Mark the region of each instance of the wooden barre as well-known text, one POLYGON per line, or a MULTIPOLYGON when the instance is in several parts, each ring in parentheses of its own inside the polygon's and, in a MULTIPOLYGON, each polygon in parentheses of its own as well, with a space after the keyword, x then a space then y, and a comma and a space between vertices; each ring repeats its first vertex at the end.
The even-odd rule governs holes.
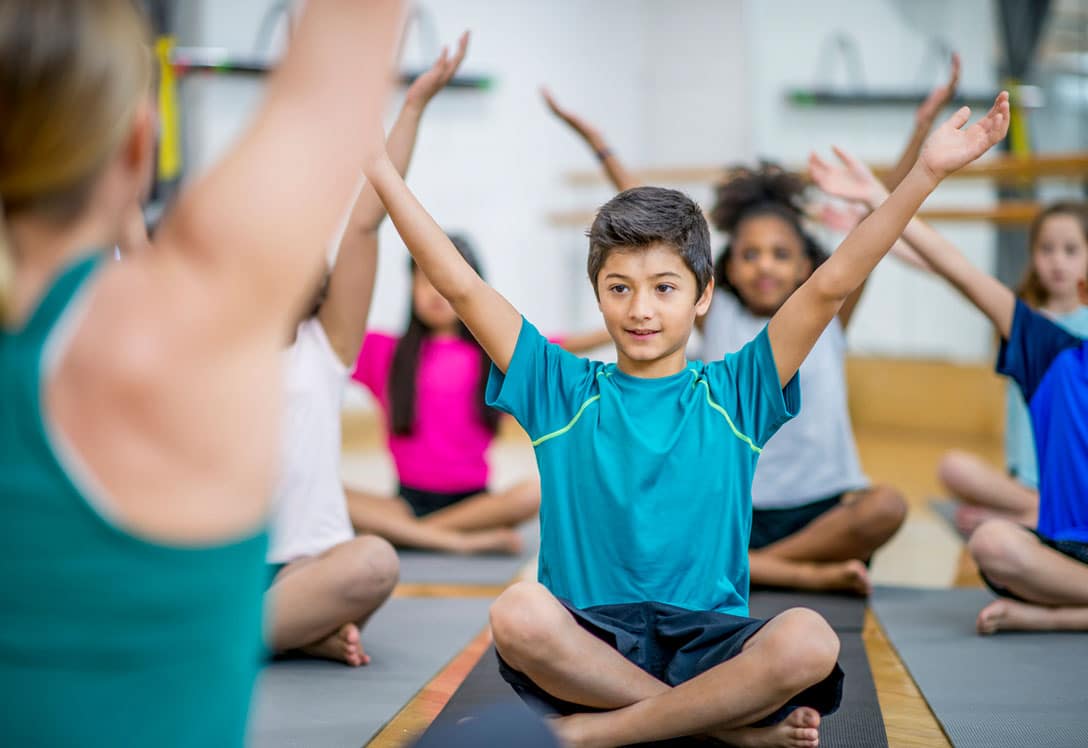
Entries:
MULTIPOLYGON (((1044 154, 1028 157, 998 156, 974 163, 950 175, 954 178, 990 179, 1002 183, 1059 177, 1088 179, 1088 151, 1056 154, 1044 154)), ((645 184, 686 184, 715 182, 724 174, 725 166, 688 166, 684 167, 660 167, 638 170, 633 173, 636 179, 645 184)), ((566 174, 565 180, 568 184, 583 186, 604 184, 608 180, 598 171, 580 170, 566 174)), ((891 166, 873 166, 875 172, 881 176, 890 171, 891 166)))
MULTIPOLYGON (((1029 224, 1041 209, 1042 205, 1033 201, 1004 201, 991 208, 931 208, 920 211, 919 216, 925 220, 939 222, 970 222, 985 221, 1000 226, 1023 226, 1029 224)), ((595 215, 593 211, 580 210, 554 212, 547 214, 548 221, 552 226, 588 229, 595 215)))

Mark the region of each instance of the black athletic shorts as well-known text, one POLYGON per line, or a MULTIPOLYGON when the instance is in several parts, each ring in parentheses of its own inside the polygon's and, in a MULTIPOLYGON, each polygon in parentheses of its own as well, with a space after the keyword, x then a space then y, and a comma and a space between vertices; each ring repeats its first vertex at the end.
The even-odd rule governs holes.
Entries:
POLYGON ((452 505, 472 496, 486 492, 486 487, 467 491, 455 492, 435 492, 407 487, 402 484, 398 488, 398 495, 407 502, 416 516, 421 517, 452 505))
MULTIPOLYGON (((712 611, 694 611, 656 602, 605 605, 579 609, 560 599, 580 626, 615 649, 631 662, 670 686, 676 686, 740 654, 744 643, 767 622, 762 620, 728 615, 712 611)), ((833 713, 840 705, 844 674, 837 664, 832 673, 822 681, 797 695, 777 711, 756 724, 768 725, 780 722, 797 707, 808 706, 824 715, 833 713)), ((565 701, 550 695, 523 673, 514 669, 499 656, 500 673, 527 705, 543 715, 568 714, 600 710, 565 701)))
POLYGON ((778 509, 754 509, 749 548, 759 549, 798 532, 818 517, 839 505, 844 494, 839 494, 834 496, 794 507, 778 509))

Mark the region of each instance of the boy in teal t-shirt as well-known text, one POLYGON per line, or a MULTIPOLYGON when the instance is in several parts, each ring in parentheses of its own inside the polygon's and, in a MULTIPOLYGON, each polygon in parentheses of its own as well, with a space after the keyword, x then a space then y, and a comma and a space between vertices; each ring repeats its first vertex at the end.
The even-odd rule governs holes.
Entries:
POLYGON ((590 231, 589 276, 618 356, 614 366, 583 360, 552 346, 498 293, 481 280, 412 195, 387 157, 367 165, 367 175, 417 263, 479 341, 494 363, 488 393, 491 403, 514 414, 533 440, 542 480, 540 583, 518 583, 504 592, 491 608, 491 625, 503 675, 527 702, 563 716, 551 723, 568 746, 611 746, 706 734, 731 744, 816 746, 820 716, 838 708, 843 676, 836 663, 839 642, 827 623, 811 610, 792 609, 766 622, 746 617, 752 474, 762 445, 800 407, 796 371, 824 329, 894 242, 915 211, 944 176, 976 158, 1004 136, 1008 121, 1007 94, 1002 94, 986 117, 963 131, 969 112, 963 108, 932 135, 915 167, 894 192, 785 303, 758 337, 737 353, 707 365, 688 362, 684 352, 696 318, 708 310, 713 289, 708 229, 700 208, 680 192, 647 186, 625 191, 601 208, 590 231))

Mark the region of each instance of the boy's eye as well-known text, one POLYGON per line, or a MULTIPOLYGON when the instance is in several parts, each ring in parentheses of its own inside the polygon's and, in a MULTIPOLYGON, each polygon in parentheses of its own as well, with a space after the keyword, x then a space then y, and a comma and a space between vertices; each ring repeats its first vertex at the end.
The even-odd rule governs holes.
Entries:
POLYGON ((623 284, 614 284, 608 289, 614 293, 622 293, 627 290, 627 286, 623 284))
POLYGON ((659 293, 666 294, 674 290, 673 286, 666 284, 660 284, 657 286, 657 290, 659 293))

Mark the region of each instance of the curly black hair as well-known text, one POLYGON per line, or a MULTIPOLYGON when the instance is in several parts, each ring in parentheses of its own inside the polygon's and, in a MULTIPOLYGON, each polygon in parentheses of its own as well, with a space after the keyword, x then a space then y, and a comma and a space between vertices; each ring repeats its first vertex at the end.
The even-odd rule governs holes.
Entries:
MULTIPOLYGON (((802 226, 808 183, 801 175, 787 170, 775 163, 762 160, 756 169, 743 166, 730 167, 715 188, 715 203, 710 213, 711 221, 717 230, 732 235, 744 220, 757 216, 772 215, 780 218, 792 227, 802 241, 805 253, 815 270, 829 256, 802 226)), ((715 263, 714 278, 717 286, 739 298, 736 290, 728 280, 726 270, 732 247, 731 241, 723 250, 715 263)))

